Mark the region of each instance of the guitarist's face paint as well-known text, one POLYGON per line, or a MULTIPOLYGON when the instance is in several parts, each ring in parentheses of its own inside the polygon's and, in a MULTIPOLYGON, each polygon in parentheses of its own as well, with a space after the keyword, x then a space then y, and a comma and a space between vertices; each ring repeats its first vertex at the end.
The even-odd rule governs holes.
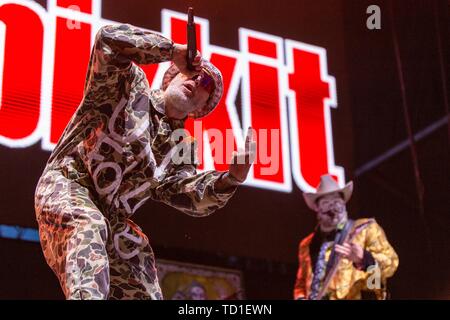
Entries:
POLYGON ((336 192, 337 193, 332 193, 322 197, 317 201, 317 216, 320 227, 322 231, 327 232, 334 231, 340 223, 344 223, 347 219, 347 213, 345 203, 340 194, 336 192))

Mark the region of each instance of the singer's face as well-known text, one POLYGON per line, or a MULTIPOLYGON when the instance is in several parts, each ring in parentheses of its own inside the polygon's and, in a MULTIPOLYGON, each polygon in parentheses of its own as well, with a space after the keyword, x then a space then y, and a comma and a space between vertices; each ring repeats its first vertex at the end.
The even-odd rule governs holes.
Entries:
POLYGON ((319 223, 324 231, 328 231, 332 230, 337 227, 338 224, 347 218, 347 214, 345 202, 339 193, 335 192, 324 196, 320 198, 317 202, 317 216, 319 223))
POLYGON ((202 74, 198 72, 191 72, 193 73, 186 74, 178 73, 176 77, 171 81, 165 92, 166 98, 170 105, 179 111, 188 114, 202 108, 207 102, 210 95, 209 88, 201 85, 198 79, 201 79, 202 74))

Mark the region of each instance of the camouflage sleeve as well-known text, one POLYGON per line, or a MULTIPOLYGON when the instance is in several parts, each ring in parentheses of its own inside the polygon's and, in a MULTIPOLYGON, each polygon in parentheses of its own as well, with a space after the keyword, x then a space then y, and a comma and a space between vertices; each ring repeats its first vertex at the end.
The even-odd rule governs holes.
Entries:
POLYGON ((237 187, 233 186, 224 190, 216 190, 215 184, 225 172, 209 171, 200 173, 196 173, 196 167, 191 164, 184 164, 177 167, 172 174, 166 177, 152 192, 152 199, 161 201, 189 215, 199 217, 206 216, 223 207, 236 191, 237 187))
POLYGON ((118 74, 129 72, 133 62, 139 64, 149 64, 170 61, 173 55, 173 42, 159 34, 135 27, 129 24, 118 24, 101 27, 96 36, 94 46, 92 50, 85 85, 85 92, 91 81, 102 82, 111 81, 111 78, 118 78, 118 74))
POLYGON ((95 46, 102 58, 103 62, 121 67, 128 67, 132 61, 138 64, 148 64, 164 62, 171 60, 173 52, 173 42, 159 34, 135 27, 129 24, 120 24, 118 25, 110 25, 102 27, 99 31, 96 37, 96 42, 95 46))

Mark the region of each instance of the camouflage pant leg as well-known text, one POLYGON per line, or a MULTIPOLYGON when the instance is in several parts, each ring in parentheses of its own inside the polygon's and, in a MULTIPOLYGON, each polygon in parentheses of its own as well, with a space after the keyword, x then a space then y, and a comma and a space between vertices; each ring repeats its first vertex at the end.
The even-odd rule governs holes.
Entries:
POLYGON ((147 237, 137 225, 129 219, 117 219, 116 217, 111 219, 110 223, 112 232, 113 246, 109 252, 110 270, 110 299, 119 299, 123 300, 134 299, 143 299, 162 300, 162 295, 161 290, 158 282, 154 254, 147 237))
POLYGON ((89 197, 89 190, 74 181, 67 179, 59 171, 49 171, 41 177, 36 190, 35 201, 36 214, 39 226, 39 231, 42 249, 47 262, 58 278, 67 299, 107 299, 109 292, 109 268, 107 252, 108 226, 102 214, 89 197))

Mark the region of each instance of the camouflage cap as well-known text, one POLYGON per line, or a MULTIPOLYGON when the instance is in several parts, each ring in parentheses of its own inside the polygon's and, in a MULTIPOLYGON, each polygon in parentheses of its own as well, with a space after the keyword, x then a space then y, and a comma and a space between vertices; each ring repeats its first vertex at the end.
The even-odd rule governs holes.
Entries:
MULTIPOLYGON (((202 67, 213 79, 215 84, 215 88, 207 101, 206 105, 190 114, 193 118, 201 118, 205 116, 215 109, 219 102, 222 96, 223 92, 223 87, 222 74, 213 64, 206 60, 202 58, 202 67)), ((169 84, 176 75, 180 72, 176 65, 172 64, 169 68, 164 74, 161 89, 166 90, 169 84)))

